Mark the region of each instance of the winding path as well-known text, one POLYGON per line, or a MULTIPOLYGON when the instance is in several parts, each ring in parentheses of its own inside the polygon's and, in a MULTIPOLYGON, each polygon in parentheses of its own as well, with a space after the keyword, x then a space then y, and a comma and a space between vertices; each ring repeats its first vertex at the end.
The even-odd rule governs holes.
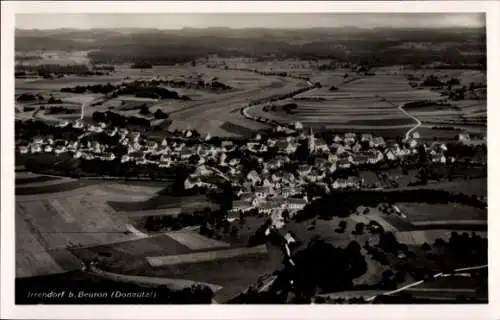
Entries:
POLYGON ((423 124, 422 123, 419 119, 407 112, 404 108, 405 103, 404 103, 398 106, 398 108, 399 110, 412 119, 417 122, 415 126, 408 130, 405 135, 405 139, 408 140, 410 136, 410 134, 423 124))

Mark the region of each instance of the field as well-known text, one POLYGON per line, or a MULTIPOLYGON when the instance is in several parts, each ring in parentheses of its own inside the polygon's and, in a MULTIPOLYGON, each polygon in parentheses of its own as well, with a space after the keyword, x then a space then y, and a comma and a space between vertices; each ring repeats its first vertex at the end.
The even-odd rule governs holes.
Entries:
POLYGON ((396 203, 396 206, 413 222, 449 221, 452 225, 454 221, 469 220, 486 220, 487 216, 486 210, 455 203, 443 204, 408 203, 396 203))
POLYGON ((118 213, 107 204, 107 200, 128 201, 144 200, 151 197, 162 188, 142 186, 143 187, 114 184, 105 185, 93 182, 34 175, 23 172, 16 172, 17 177, 16 186, 16 275, 22 277, 67 271, 80 267, 79 260, 66 250, 71 247, 95 245, 133 239, 138 239, 137 235, 131 234, 128 227, 129 223, 128 218, 118 213))
POLYGON ((257 247, 245 248, 233 248, 210 251, 189 253, 185 254, 164 256, 150 256, 146 257, 147 262, 153 267, 159 267, 173 265, 205 262, 210 261, 215 261, 243 256, 260 254, 267 255, 268 251, 266 245, 262 245, 257 247))
POLYGON ((400 104, 410 101, 428 99, 437 99, 439 95, 427 90, 417 90, 410 87, 404 77, 400 75, 377 74, 376 76, 360 76, 356 75, 340 80, 337 74, 329 78, 324 76, 321 88, 313 89, 277 104, 278 106, 288 103, 295 103, 299 106, 290 113, 280 110, 279 106, 276 111, 265 112, 262 105, 249 109, 249 114, 283 122, 300 121, 307 126, 325 127, 330 129, 343 131, 352 130, 363 132, 393 129, 408 130, 417 123, 397 108, 400 104), (334 85, 338 90, 329 90, 334 85))

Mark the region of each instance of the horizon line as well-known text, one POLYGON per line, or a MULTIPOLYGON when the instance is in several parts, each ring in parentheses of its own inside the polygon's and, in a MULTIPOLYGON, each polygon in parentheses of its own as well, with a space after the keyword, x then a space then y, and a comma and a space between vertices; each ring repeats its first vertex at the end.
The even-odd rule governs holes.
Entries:
POLYGON ((127 30, 149 30, 172 31, 176 31, 189 29, 196 30, 218 29, 241 30, 301 30, 324 29, 358 29, 363 30, 386 29, 484 29, 487 27, 485 26, 425 26, 427 27, 419 26, 396 27, 390 26, 362 27, 354 26, 323 27, 249 27, 231 27, 221 26, 199 27, 164 28, 142 27, 104 27, 82 28, 71 27, 51 28, 44 29, 38 28, 20 28, 16 27, 15 30, 30 31, 45 31, 68 30, 79 30, 83 31, 100 30, 118 30, 122 29, 127 30))

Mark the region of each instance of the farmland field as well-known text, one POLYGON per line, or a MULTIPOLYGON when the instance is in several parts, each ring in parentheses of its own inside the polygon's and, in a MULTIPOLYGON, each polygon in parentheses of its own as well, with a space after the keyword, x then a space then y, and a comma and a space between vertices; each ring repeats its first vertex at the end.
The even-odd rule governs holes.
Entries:
POLYGON ((455 203, 443 204, 408 203, 397 203, 396 205, 412 222, 439 221, 448 220, 451 224, 453 221, 468 220, 486 220, 487 216, 486 210, 455 203))
POLYGON ((130 233, 128 229, 128 217, 118 213, 107 204, 107 200, 128 201, 134 201, 146 199, 154 195, 162 187, 112 184, 107 185, 97 184, 87 180, 91 185, 81 186, 78 180, 67 182, 62 179, 53 178, 47 181, 32 181, 16 187, 16 208, 15 212, 16 220, 16 274, 21 277, 69 271, 81 266, 79 260, 69 253, 68 248, 82 246, 91 246, 128 240, 139 239, 136 235, 130 233), (71 184, 75 184, 75 189, 71 190, 71 184), (48 192, 39 195, 40 191, 48 192))
MULTIPOLYGON (((404 243, 408 245, 421 245, 424 243, 433 244, 435 240, 439 238, 444 239, 449 239, 452 232, 462 233, 465 230, 441 229, 436 229, 432 230, 420 230, 399 232, 395 234, 398 241, 404 243)), ((487 237, 487 233, 483 231, 475 231, 476 234, 482 237, 487 237)))

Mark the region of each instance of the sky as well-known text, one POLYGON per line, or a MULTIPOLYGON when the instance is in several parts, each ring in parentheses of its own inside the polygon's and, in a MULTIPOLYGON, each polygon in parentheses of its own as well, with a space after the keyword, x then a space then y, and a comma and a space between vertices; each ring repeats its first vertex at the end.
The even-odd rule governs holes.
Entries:
POLYGON ((320 13, 315 14, 291 13, 267 13, 263 14, 257 13, 202 13, 194 14, 176 13, 174 14, 16 14, 16 28, 25 29, 47 29, 70 28, 82 29, 103 28, 146 28, 169 29, 218 27, 243 28, 301 28, 324 27, 359 27, 363 28, 384 27, 392 27, 396 28, 405 27, 412 28, 421 27, 428 28, 451 27, 485 27, 485 14, 477 13, 360 13, 355 14, 343 13, 328 14, 320 13))

